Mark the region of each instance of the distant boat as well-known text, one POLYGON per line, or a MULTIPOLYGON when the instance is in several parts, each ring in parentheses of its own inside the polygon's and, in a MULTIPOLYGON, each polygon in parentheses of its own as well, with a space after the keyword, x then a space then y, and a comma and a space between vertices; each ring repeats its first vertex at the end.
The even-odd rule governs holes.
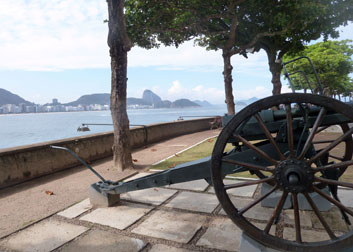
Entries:
POLYGON ((81 125, 83 126, 79 126, 77 129, 78 132, 83 131, 81 132, 90 131, 89 127, 86 125, 81 125))

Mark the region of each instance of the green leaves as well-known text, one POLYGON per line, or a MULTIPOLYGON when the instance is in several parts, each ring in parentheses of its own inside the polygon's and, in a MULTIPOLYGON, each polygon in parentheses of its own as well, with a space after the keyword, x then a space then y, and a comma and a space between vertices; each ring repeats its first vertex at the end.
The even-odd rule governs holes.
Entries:
MULTIPOLYGON (((348 93, 353 91, 352 86, 352 80, 349 75, 353 72, 353 61, 351 57, 353 54, 353 49, 352 40, 344 40, 340 41, 329 41, 317 43, 313 45, 308 46, 302 51, 298 53, 285 56, 283 60, 287 61, 303 55, 308 56, 312 61, 319 75, 319 77, 324 88, 329 91, 329 95, 343 94, 348 93)), ((287 66, 289 72, 294 72, 302 69, 307 75, 310 82, 315 86, 315 79, 309 64, 303 60, 287 66)), ((303 76, 295 76, 295 89, 299 89, 308 88, 303 76)))

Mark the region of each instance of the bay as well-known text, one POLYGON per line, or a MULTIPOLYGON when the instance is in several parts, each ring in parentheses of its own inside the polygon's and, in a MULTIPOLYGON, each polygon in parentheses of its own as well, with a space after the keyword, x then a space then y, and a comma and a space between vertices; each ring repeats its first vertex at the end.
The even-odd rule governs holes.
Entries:
MULTIPOLYGON (((89 132, 78 132, 77 129, 82 123, 107 124, 111 124, 112 122, 110 111, 85 111, 83 112, 69 112, 47 113, 18 114, 0 115, 0 149, 14 147, 31 144, 85 135, 102 132, 113 131, 113 126, 92 125, 89 132)), ((129 121, 131 125, 147 125, 162 122, 176 121, 180 117, 184 117, 184 120, 205 116, 223 116, 226 112, 226 106, 214 106, 212 107, 189 108, 179 109, 140 109, 128 110, 129 121)))

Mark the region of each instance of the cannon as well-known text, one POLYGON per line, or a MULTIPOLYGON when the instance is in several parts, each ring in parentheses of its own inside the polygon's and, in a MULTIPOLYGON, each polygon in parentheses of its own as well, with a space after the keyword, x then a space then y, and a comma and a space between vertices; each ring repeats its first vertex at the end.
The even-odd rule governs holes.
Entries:
MULTIPOLYGON (((267 247, 283 251, 338 251, 349 248, 353 249, 353 230, 342 233, 335 232, 313 198, 313 195, 319 195, 333 206, 338 208, 344 220, 350 225, 350 216, 353 216, 353 210, 342 203, 337 194, 337 187, 353 188, 353 182, 339 180, 342 176, 353 164, 352 156, 353 148, 352 132, 353 110, 352 105, 322 95, 322 89, 318 80, 319 94, 290 93, 272 96, 257 101, 249 105, 235 115, 223 117, 223 128, 217 139, 211 156, 198 160, 178 165, 173 168, 126 182, 117 182, 107 181, 98 174, 101 181, 90 185, 96 192, 107 195, 120 194, 132 191, 190 181, 204 179, 213 186, 218 199, 222 207, 231 220, 249 237, 267 247), (299 197, 304 197, 330 239, 317 242, 303 242, 301 215, 299 197), (278 219, 283 210, 286 201, 291 201, 291 210, 294 214, 294 224, 295 240, 288 240, 270 234, 270 228, 278 219), (273 207, 273 214, 262 229, 254 225, 244 214, 250 209, 263 202, 275 192, 278 196, 277 200, 273 207), (270 187, 268 191, 260 195, 244 207, 240 208, 236 202, 232 202, 229 193, 231 189, 261 184, 270 187), (258 179, 226 184, 223 181, 226 175, 240 172, 247 172, 256 175, 258 179), (340 133, 335 135, 335 139, 321 140, 322 131, 334 125, 340 128, 340 133)), ((75 154, 66 148, 53 146, 53 148, 65 149, 75 156, 75 154)))

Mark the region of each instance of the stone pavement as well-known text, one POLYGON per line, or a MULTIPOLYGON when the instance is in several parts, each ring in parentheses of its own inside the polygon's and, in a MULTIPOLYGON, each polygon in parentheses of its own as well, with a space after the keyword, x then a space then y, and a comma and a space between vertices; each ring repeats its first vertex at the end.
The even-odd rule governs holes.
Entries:
MULTIPOLYGON (((242 232, 227 216, 221 208, 213 189, 206 181, 200 180, 176 184, 159 188, 154 188, 122 194, 120 204, 109 208, 93 208, 87 198, 88 185, 98 180, 88 170, 79 168, 56 174, 0 191, 0 251, 36 251, 40 252, 51 251, 149 251, 156 252, 167 251, 176 252, 199 251, 239 251, 242 232), (53 191, 53 195, 46 194, 47 190, 53 191)), ((135 151, 133 157, 141 172, 131 179, 149 174, 142 170, 157 161, 168 157, 209 137, 216 135, 220 131, 205 131, 176 138, 135 151)), ((310 211, 301 211, 302 234, 304 241, 318 241, 328 238, 317 217, 310 211)), ((270 233, 291 240, 295 239, 293 210, 284 210, 278 224, 272 226, 270 233)), ((245 188, 232 189, 228 191, 232 201, 238 207, 246 206, 261 194, 260 186, 252 185, 245 188)), ((244 214, 256 227, 263 229, 274 210, 258 204, 244 214)), ((348 230, 336 208, 332 208, 329 212, 322 213, 328 220, 330 226, 338 235, 348 230)), ((93 166, 108 179, 117 180, 111 168, 111 160, 105 160, 93 166)), ((346 206, 353 208, 352 191, 340 189, 339 196, 346 206)), ((230 180, 224 180, 224 184, 235 183, 230 180)), ((130 171, 119 176, 130 175, 130 171)))
MULTIPOLYGON (((82 201, 47 218, 41 220, 0 240, 0 251, 36 251, 40 252, 53 251, 145 251, 160 252, 169 251, 176 252, 199 251, 239 251, 242 231, 227 217, 221 208, 212 188, 203 179, 198 181, 182 183, 162 188, 155 188, 132 192, 122 195, 122 200, 118 205, 108 208, 93 208, 88 199, 82 201)), ((301 211, 302 222, 306 228, 302 231, 304 240, 309 241, 325 240, 327 235, 311 211, 301 211)), ((273 211, 271 208, 264 208, 259 205, 247 212, 246 217, 250 219, 253 224, 260 228, 264 228, 273 211)), ((235 190, 231 192, 233 201, 240 207, 245 205, 260 195, 259 188, 251 186, 248 191, 242 190, 235 190)), ((293 225, 293 211, 287 210, 282 213, 284 230, 280 231, 284 238, 293 240, 295 236, 293 225)), ((334 209, 324 214, 332 217, 331 227, 339 235, 346 227, 340 217, 334 216, 338 212, 334 209)), ((353 207, 353 202, 349 196, 352 190, 339 190, 343 202, 350 207, 353 207)), ((279 229, 278 225, 272 227, 270 233, 278 235, 279 229)), ((149 173, 143 173, 135 176, 139 177, 149 173)))
MULTIPOLYGON (((4 189, 0 190, 0 238, 4 237, 20 229, 37 222, 42 219, 50 216, 88 197, 88 189, 91 184, 98 181, 97 177, 85 167, 81 166, 59 172, 4 189)), ((109 180, 116 181, 145 169, 155 163, 196 144, 208 138, 219 134, 220 129, 216 129, 193 133, 177 137, 147 146, 133 151, 132 155, 134 160, 135 170, 127 170, 120 174, 112 168, 112 157, 90 164, 104 177, 109 180)))

